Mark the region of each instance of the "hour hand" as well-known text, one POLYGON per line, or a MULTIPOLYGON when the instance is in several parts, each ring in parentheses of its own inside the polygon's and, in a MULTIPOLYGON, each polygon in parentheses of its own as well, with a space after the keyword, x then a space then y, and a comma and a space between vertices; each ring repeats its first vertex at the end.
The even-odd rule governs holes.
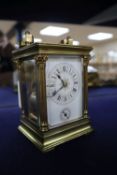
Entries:
POLYGON ((57 76, 61 81, 64 86, 64 81, 63 80, 59 74, 57 74, 57 76))

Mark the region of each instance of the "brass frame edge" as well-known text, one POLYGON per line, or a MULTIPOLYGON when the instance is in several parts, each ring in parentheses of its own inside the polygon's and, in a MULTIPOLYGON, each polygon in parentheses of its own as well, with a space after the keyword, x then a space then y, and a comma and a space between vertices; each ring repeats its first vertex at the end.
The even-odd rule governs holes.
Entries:
POLYGON ((83 135, 86 135, 93 131, 93 129, 90 124, 89 122, 88 124, 84 125, 83 126, 78 128, 76 127, 72 130, 73 129, 69 130, 68 130, 64 133, 55 134, 54 136, 45 138, 42 138, 38 136, 28 128, 22 124, 20 126, 19 124, 18 130, 30 140, 37 148, 43 152, 47 152, 53 149, 57 146, 61 144, 62 143, 67 142, 71 140, 79 137, 83 135))
POLYGON ((27 57, 28 60, 28 57, 32 56, 41 55, 47 54, 48 55, 52 55, 56 54, 57 56, 57 54, 62 55, 60 54, 65 55, 80 55, 78 56, 82 55, 89 56, 89 53, 92 49, 92 47, 82 46, 75 46, 60 44, 54 44, 42 43, 38 44, 34 43, 34 44, 17 49, 12 52, 13 58, 13 60, 21 59, 22 60, 27 57))
POLYGON ((38 86, 39 90, 39 102, 41 107, 40 114, 40 130, 43 131, 48 131, 48 126, 47 113, 47 109, 46 94, 46 85, 45 87, 46 81, 46 76, 45 74, 46 60, 49 58, 45 55, 41 56, 39 55, 37 56, 35 56, 34 59, 35 59, 37 68, 39 72, 38 73, 38 83, 41 82, 38 86))

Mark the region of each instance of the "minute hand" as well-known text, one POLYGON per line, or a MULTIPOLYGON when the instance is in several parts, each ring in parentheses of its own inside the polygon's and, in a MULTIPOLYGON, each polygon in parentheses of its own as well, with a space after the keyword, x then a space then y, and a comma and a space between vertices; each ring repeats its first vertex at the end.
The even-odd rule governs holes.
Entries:
POLYGON ((53 92, 53 96, 54 96, 65 86, 62 85, 58 90, 53 92))

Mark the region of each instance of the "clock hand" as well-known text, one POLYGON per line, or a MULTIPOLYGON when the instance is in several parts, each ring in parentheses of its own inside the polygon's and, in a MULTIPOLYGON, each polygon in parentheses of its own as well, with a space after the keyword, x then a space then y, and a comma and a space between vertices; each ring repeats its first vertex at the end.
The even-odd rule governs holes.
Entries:
POLYGON ((48 84, 45 86, 50 87, 54 87, 56 85, 52 84, 48 84))
POLYGON ((62 85, 58 90, 53 92, 53 96, 54 96, 65 86, 62 85))
POLYGON ((64 81, 63 80, 59 74, 57 74, 57 76, 61 81, 64 86, 64 81))
POLYGON ((69 119, 69 117, 67 113, 65 112, 63 112, 65 118, 68 119, 69 119))
POLYGON ((68 86, 68 82, 63 80, 60 75, 57 74, 57 77, 61 80, 63 87, 67 87, 68 86))

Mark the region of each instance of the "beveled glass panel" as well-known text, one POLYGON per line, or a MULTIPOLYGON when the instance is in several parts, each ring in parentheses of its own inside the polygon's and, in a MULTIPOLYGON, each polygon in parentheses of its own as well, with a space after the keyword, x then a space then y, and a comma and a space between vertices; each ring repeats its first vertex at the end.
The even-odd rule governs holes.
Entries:
POLYGON ((35 60, 26 60, 25 62, 24 60, 21 68, 21 87, 23 102, 23 104, 22 104, 24 108, 25 116, 29 121, 38 126, 39 124, 39 106, 37 98, 38 98, 37 89, 37 70, 35 62, 35 60))

